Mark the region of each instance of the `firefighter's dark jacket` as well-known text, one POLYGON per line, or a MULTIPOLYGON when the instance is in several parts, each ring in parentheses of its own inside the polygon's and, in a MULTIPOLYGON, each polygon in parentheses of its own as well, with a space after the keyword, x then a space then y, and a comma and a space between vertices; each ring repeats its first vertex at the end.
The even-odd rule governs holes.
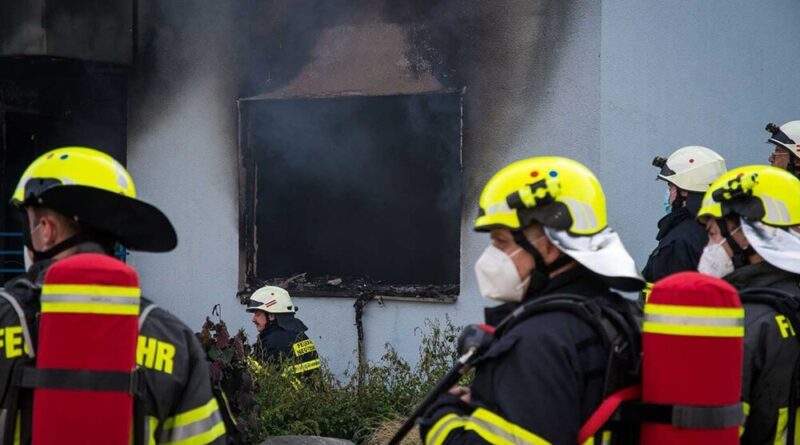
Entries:
MULTIPOLYGON (((137 349, 137 363, 143 376, 143 394, 138 403, 143 406, 144 416, 143 438, 146 443, 165 443, 185 445, 225 444, 225 428, 217 402, 212 393, 206 355, 190 329, 170 313, 142 298, 141 314, 147 315, 140 328, 137 349)), ((52 262, 35 263, 29 272, 8 282, 5 291, 16 299, 22 307, 35 340, 38 329, 36 322, 40 304, 40 288, 47 268, 52 262)), ((26 360, 26 356, 19 342, 6 342, 0 352, 0 401, 2 408, 0 417, 6 418, 8 402, 9 376, 12 365, 21 360, 26 360)), ((20 322, 16 312, 5 299, 0 299, 0 328, 4 329, 7 337, 10 330, 17 333, 20 322)), ((21 425, 21 444, 29 443, 30 425, 21 425)), ((23 412, 21 419, 29 418, 23 412)))
POLYGON ((704 247, 707 243, 707 235, 704 227, 696 221, 694 216, 688 208, 684 207, 675 210, 663 217, 658 223, 659 231, 656 237, 658 244, 650 255, 642 273, 643 277, 649 282, 653 283, 673 273, 684 271, 695 271, 704 247))
POLYGON ((305 334, 307 327, 292 314, 278 314, 280 318, 275 322, 264 328, 259 334, 259 341, 256 351, 262 362, 269 363, 285 362, 291 369, 292 373, 299 377, 307 377, 320 368, 320 360, 314 343, 305 334))
MULTIPOLYGON (((785 318, 768 305, 751 303, 745 303, 745 342, 742 392, 746 411, 748 415, 741 441, 742 445, 753 445, 785 443, 784 439, 776 442, 776 434, 784 435, 788 417, 788 404, 792 373, 800 351, 795 333, 785 318)), ((739 290, 757 287, 766 287, 785 291, 800 298, 800 275, 790 273, 779 269, 765 262, 740 267, 724 278, 739 290)))
MULTIPOLYGON (((579 429, 602 401, 604 378, 609 352, 596 332, 583 320, 572 313, 559 311, 536 314, 514 326, 491 346, 477 366, 469 405, 450 393, 442 396, 433 404, 420 421, 422 438, 426 445, 495 443, 502 438, 502 443, 576 444, 579 429)), ((604 299, 614 306, 629 307, 622 297, 612 292, 599 276, 582 267, 577 267, 553 278, 539 296, 563 293, 604 299)))

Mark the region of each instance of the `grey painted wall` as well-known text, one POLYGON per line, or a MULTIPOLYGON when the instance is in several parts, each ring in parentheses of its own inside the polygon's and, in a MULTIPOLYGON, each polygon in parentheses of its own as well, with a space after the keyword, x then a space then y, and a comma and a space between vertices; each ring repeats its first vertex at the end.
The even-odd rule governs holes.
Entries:
MULTIPOLYGON (((800 20, 800 13, 793 1, 696 1, 666 2, 634 1, 505 2, 492 13, 492 27, 481 34, 465 73, 464 205, 462 237, 462 295, 455 305, 370 302, 364 314, 368 358, 377 359, 389 342, 404 356, 413 360, 419 347, 419 329, 425 318, 441 319, 447 315, 458 325, 480 320, 485 302, 478 295, 472 267, 488 240, 470 230, 481 185, 504 164, 532 155, 559 154, 575 157, 595 171, 606 189, 612 226, 618 229, 636 261, 642 264, 654 245, 655 222, 664 214, 660 204, 664 185, 653 180, 656 170, 649 165, 652 157, 689 144, 704 144, 719 150, 734 165, 764 161, 768 153, 763 126, 770 120, 781 123, 800 116, 798 77, 800 61, 800 40, 791 31, 800 20)), ((223 68, 237 61, 233 50, 210 33, 195 52, 176 58, 163 54, 152 59, 155 68, 132 101, 129 164, 142 196, 164 209, 176 225, 181 243, 175 252, 163 255, 133 254, 132 261, 144 277, 144 291, 196 329, 217 302, 230 327, 251 326, 235 299, 238 259, 236 149, 236 74, 223 68)), ((339 373, 355 362, 356 341, 352 300, 303 299, 296 302, 322 354, 339 373)), ((166 30, 155 41, 164 47, 175 44, 166 30)), ((215 15, 231 14, 223 8, 215 15)))

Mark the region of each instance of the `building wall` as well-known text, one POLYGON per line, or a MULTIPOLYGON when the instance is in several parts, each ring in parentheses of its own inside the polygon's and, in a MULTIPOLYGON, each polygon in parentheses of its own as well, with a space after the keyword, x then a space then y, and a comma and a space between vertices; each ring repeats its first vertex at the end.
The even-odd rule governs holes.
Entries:
MULTIPOLYGON (((766 161, 764 124, 799 118, 797 77, 800 43, 790 32, 800 15, 787 1, 744 2, 714 1, 669 3, 622 1, 507 1, 483 12, 479 32, 465 33, 470 50, 460 55, 461 79, 466 86, 463 159, 464 167, 461 296, 455 305, 396 302, 368 303, 364 315, 368 359, 377 360, 388 342, 410 360, 416 356, 424 320, 450 318, 456 326, 480 320, 485 302, 479 297, 472 267, 489 240, 470 229, 480 188, 493 173, 511 161, 534 155, 562 154, 584 162, 597 173, 607 192, 611 225, 617 228, 640 266, 654 246, 655 223, 663 214, 661 203, 664 185, 653 180, 652 157, 689 144, 703 144, 719 150, 734 165, 766 161)), ((145 293, 197 329, 218 302, 230 327, 246 326, 250 335, 255 332, 234 296, 237 284, 238 246, 236 100, 241 94, 240 55, 230 37, 237 29, 218 24, 225 20, 177 20, 163 10, 143 14, 144 46, 154 48, 140 63, 148 66, 133 79, 128 160, 142 196, 164 209, 176 225, 181 243, 176 251, 165 255, 134 254, 131 260, 143 275, 145 293), (205 33, 196 39, 186 37, 200 29, 205 33)), ((338 373, 355 363, 356 337, 352 301, 341 299, 302 299, 296 303, 321 353, 338 373)), ((313 63, 284 88, 297 93, 320 87, 302 83, 337 65, 320 60, 331 53, 336 35, 357 36, 361 29, 375 37, 386 18, 375 13, 329 33, 310 50, 313 63)), ((385 69, 369 70, 356 86, 372 92, 376 84, 391 89, 385 69)), ((376 65, 396 55, 397 23, 385 24, 392 34, 390 53, 369 56, 376 65)), ((404 89, 436 83, 424 75, 415 81, 401 75, 404 89)), ((237 13, 219 4, 212 17, 232 17, 237 13)), ((359 75, 356 69, 343 79, 359 75)))

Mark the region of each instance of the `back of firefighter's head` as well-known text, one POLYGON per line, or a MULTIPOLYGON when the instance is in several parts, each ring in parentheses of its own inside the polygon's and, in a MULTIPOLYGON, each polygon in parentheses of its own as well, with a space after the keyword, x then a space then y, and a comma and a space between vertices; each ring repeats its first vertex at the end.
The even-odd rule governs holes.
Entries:
POLYGON ((656 157, 653 161, 653 165, 661 169, 657 178, 669 184, 664 196, 664 208, 667 213, 686 207, 691 213, 696 214, 699 209, 703 195, 714 181, 727 171, 724 159, 714 151, 708 148, 700 146, 686 146, 675 151, 668 158, 656 157))
POLYGON ((706 225, 709 241, 702 254, 698 268, 700 272, 719 277, 725 276, 744 266, 765 261, 780 269, 800 274, 800 180, 784 170, 775 167, 754 165, 737 168, 727 173, 714 182, 704 196, 702 207, 698 214, 698 220, 706 225))
POLYGON ((767 143, 774 145, 774 151, 768 158, 770 165, 784 169, 795 176, 800 177, 800 120, 785 123, 779 127, 773 123, 767 124, 766 129, 770 134, 767 143))
POLYGON ((253 314, 252 320, 259 332, 263 331, 266 327, 276 322, 278 317, 286 316, 291 317, 296 313, 297 307, 293 305, 290 295, 285 289, 275 286, 264 286, 255 291, 249 299, 246 311, 253 314))
POLYGON ((136 190, 131 176, 121 164, 108 155, 94 149, 81 147, 64 147, 46 153, 35 160, 24 172, 18 183, 11 200, 11 205, 21 211, 25 221, 23 225, 27 249, 33 261, 64 257, 74 252, 79 244, 94 242, 110 255, 117 243, 133 250, 160 252, 172 250, 177 245, 177 238, 173 227, 164 214, 155 207, 136 198, 136 190))
POLYGON ((545 233, 547 228, 568 232, 575 236, 596 234, 606 227, 605 196, 597 179, 588 168, 573 160, 559 157, 536 157, 516 162, 502 169, 489 180, 481 193, 479 215, 475 223, 475 230, 490 233, 491 242, 474 267, 482 296, 498 301, 518 301, 541 290, 550 278, 575 266, 574 260, 564 253, 545 233))

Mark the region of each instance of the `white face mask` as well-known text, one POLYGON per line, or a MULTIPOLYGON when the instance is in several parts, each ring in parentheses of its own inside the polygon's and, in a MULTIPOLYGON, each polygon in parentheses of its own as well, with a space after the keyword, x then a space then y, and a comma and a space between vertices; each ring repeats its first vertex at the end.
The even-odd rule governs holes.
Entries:
POLYGON ((530 277, 522 281, 511 258, 523 250, 519 248, 510 254, 507 254, 493 245, 490 244, 475 264, 475 271, 481 294, 486 298, 493 300, 507 302, 521 302, 530 277))
MULTIPOLYGON (((698 266, 698 272, 719 278, 726 276, 734 271, 734 266, 732 258, 726 252, 723 245, 726 241, 726 239, 713 245, 704 247, 698 266)), ((731 235, 740 229, 738 228, 731 233, 731 235)))
POLYGON ((29 271, 33 263, 31 259, 31 255, 27 246, 24 246, 23 249, 24 263, 24 267, 26 272, 29 271))

